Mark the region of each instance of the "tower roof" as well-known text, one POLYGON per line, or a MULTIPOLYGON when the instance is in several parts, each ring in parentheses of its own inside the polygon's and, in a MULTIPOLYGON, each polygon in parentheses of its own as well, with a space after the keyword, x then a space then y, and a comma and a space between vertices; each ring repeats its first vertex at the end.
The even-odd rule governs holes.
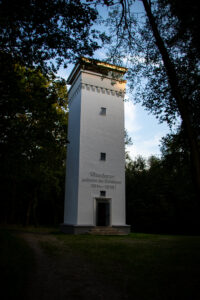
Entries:
POLYGON ((90 71, 101 74, 105 76, 108 76, 110 72, 121 74, 122 76, 126 73, 128 69, 117 65, 106 63, 108 62, 103 62, 98 60, 86 58, 87 57, 81 57, 77 62, 71 73, 68 78, 67 83, 71 85, 73 82, 77 74, 81 69, 90 71))

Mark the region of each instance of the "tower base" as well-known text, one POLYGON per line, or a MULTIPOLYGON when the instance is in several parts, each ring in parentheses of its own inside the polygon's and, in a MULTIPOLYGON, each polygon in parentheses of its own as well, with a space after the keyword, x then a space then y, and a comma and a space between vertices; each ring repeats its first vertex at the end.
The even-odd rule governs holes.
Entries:
POLYGON ((76 234, 74 235, 83 234, 102 235, 128 235, 130 232, 130 226, 128 225, 121 226, 123 225, 116 226, 118 225, 112 226, 101 226, 79 225, 75 225, 61 224, 61 232, 68 234, 76 234))

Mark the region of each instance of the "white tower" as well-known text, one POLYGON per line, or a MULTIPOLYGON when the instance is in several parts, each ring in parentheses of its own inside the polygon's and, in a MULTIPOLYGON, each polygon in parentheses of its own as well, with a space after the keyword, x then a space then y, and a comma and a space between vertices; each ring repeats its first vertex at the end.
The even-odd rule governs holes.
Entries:
POLYGON ((68 84, 72 85, 69 91, 69 109, 68 138, 66 184, 64 219, 64 223, 62 226, 62 231, 75 234, 84 233, 100 226, 105 229, 105 227, 110 229, 114 228, 121 232, 128 233, 130 228, 125 223, 125 162, 124 139, 124 104, 123 100, 126 82, 122 77, 128 69, 125 68, 86 58, 81 58, 72 71, 68 79, 68 84))

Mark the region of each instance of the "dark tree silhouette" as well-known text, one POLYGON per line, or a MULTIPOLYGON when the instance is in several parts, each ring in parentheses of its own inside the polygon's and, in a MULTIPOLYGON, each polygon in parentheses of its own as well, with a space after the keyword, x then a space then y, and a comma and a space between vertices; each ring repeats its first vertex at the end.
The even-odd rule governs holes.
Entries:
MULTIPOLYGON (((198 19, 189 13, 185 19, 185 12, 180 11, 180 1, 142 0, 144 11, 143 16, 135 14, 132 3, 136 1, 124 0, 119 1, 102 1, 109 7, 111 12, 107 22, 110 26, 113 43, 110 49, 110 59, 114 62, 119 62, 125 59, 129 60, 129 69, 128 80, 133 91, 138 88, 138 94, 137 101, 141 102, 149 111, 153 113, 159 118, 161 122, 166 121, 171 126, 177 118, 181 118, 183 130, 185 131, 185 136, 188 141, 196 189, 198 198, 200 198, 200 145, 199 141, 200 131, 200 125, 199 70, 199 60, 198 47, 196 41, 196 35, 200 28, 198 19), (181 24, 185 26, 186 31, 183 31, 181 24)), ((192 1, 193 6, 198 12, 199 4, 192 1)), ((188 2, 185 0, 184 5, 188 2)))
POLYGON ((21 0, 17 1, 5 0, 0 0, 0 51, 9 53, 24 65, 33 66, 39 65, 41 67, 46 68, 51 66, 59 67, 61 63, 66 62, 73 61, 75 57, 82 55, 92 55, 93 51, 97 49, 100 38, 99 34, 91 28, 97 17, 97 11, 81 1, 77 0, 48 0, 44 1, 36 0, 21 0))
POLYGON ((65 162, 66 155, 67 133, 67 95, 66 84, 64 80, 60 80, 51 74, 51 76, 44 75, 36 69, 25 67, 15 63, 13 59, 4 58, 2 54, 0 62, 3 70, 0 74, 1 111, 0 114, 1 123, 0 144, 0 179, 1 193, 0 214, 1 222, 16 223, 33 224, 44 223, 57 223, 62 221, 64 194, 65 162))

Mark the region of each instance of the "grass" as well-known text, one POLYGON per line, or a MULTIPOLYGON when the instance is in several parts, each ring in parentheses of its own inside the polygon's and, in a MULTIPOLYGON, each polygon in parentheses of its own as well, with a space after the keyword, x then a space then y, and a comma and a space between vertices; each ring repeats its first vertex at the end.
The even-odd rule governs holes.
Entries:
POLYGON ((26 232, 30 233, 47 234, 55 234, 60 233, 60 229, 59 226, 50 227, 48 226, 27 226, 19 225, 13 224, 15 225, 11 225, 5 224, 7 225, 0 225, 0 229, 3 229, 8 230, 14 232, 26 232))
MULTIPOLYGON (((24 230, 28 232, 37 233, 46 233, 55 238, 51 239, 40 241, 40 245, 44 250, 46 254, 54 259, 58 258, 62 260, 66 255, 72 255, 79 258, 80 262, 87 263, 87 266, 93 270, 99 280, 107 285, 114 286, 117 291, 123 295, 122 299, 146 300, 172 300, 179 299, 186 300, 200 299, 199 287, 200 277, 200 236, 181 236, 159 235, 133 233, 128 236, 114 236, 66 235, 61 233, 55 228, 29 228, 24 230), (54 239, 58 239, 58 243, 54 239)), ((28 277, 31 271, 34 270, 34 262, 33 253, 23 240, 21 240, 17 234, 12 234, 13 231, 7 231, 1 228, 0 233, 0 258, 1 274, 3 274, 2 291, 7 293, 7 299, 16 299, 14 298, 26 299, 24 292, 28 281, 28 277)))
POLYGON ((127 299, 160 299, 164 300, 181 298, 182 299, 198 299, 200 295, 199 293, 200 265, 200 237, 176 236, 141 234, 131 234, 127 237, 77 236, 57 235, 57 238, 62 240, 67 249, 80 256, 86 260, 93 268, 101 279, 113 285, 122 292, 127 299))
POLYGON ((4 300, 9 299, 27 299, 26 296, 27 285, 30 273, 34 268, 34 254, 32 251, 23 240, 4 229, 0 229, 0 256, 1 282, 1 294, 4 300))

